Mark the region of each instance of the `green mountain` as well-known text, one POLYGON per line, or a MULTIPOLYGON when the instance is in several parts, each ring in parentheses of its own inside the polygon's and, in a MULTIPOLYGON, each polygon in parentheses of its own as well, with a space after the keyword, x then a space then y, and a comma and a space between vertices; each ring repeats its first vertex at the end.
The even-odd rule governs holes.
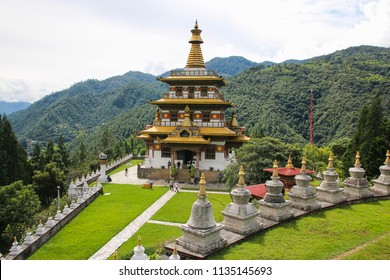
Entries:
MULTIPOLYGON (((346 49, 327 55, 301 61, 291 60, 280 64, 264 63, 256 64, 240 57, 216 58, 206 63, 208 69, 214 69, 218 74, 228 76, 227 80, 228 86, 222 89, 226 99, 237 106, 239 124, 245 125, 249 133, 263 133, 291 143, 307 143, 309 138, 309 93, 313 89, 313 128, 314 144, 327 144, 336 139, 351 136, 355 129, 361 107, 376 93, 381 94, 386 117, 390 115, 390 49, 367 46, 359 46, 346 49)), ((89 140, 96 139, 103 131, 108 129, 117 137, 126 137, 142 129, 154 119, 155 106, 146 104, 146 101, 160 98, 167 88, 163 83, 156 81, 154 76, 138 72, 130 72, 120 76, 113 77, 103 81, 91 80, 79 83, 66 90, 49 95, 22 111, 12 114, 9 118, 19 139, 49 140, 63 134, 67 141, 72 141, 79 131, 85 131, 89 140)))
POLYGON ((227 80, 229 86, 224 89, 225 98, 237 105, 239 123, 243 124, 251 131, 261 131, 268 135, 276 137, 288 142, 296 142, 307 143, 309 138, 309 101, 311 89, 313 92, 313 142, 319 144, 326 144, 338 138, 351 137, 356 127, 361 107, 377 92, 381 95, 386 116, 390 116, 390 48, 385 48, 366 46, 353 47, 327 55, 310 59, 303 63, 297 64, 280 64, 265 68, 261 66, 253 67, 227 80))
POLYGON ((153 75, 146 74, 139 72, 129 72, 121 76, 116 76, 102 81, 94 80, 88 80, 84 82, 80 82, 65 90, 51 94, 32 104, 28 109, 12 114, 9 118, 12 124, 14 130, 19 139, 31 139, 43 141, 56 138, 62 134, 66 141, 70 141, 76 136, 79 131, 89 131, 94 129, 105 122, 114 118, 121 113, 129 110, 134 107, 144 105, 146 101, 159 98, 162 92, 166 87, 156 80, 153 75))
POLYGON ((27 107, 32 104, 28 102, 12 102, 0 101, 0 115, 3 114, 9 115, 10 114, 27 108, 27 107))

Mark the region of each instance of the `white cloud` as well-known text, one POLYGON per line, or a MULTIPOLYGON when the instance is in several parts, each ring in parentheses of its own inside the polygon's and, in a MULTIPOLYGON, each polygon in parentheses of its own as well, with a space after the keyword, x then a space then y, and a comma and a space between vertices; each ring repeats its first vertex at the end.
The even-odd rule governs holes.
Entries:
POLYGON ((189 47, 190 30, 193 26, 194 20, 198 19, 205 43, 202 47, 206 61, 218 56, 240 55, 257 62, 268 60, 279 62, 291 58, 303 59, 332 52, 339 49, 361 44, 385 46, 390 46, 390 0, 329 0, 325 1, 303 0, 242 0, 215 0, 181 1, 175 0, 159 1, 155 0, 133 1, 124 0, 96 1, 89 0, 49 1, 39 0, 33 1, 13 0, 2 4, 0 11, 0 80, 2 84, 0 88, 0 99, 10 100, 16 94, 20 100, 36 100, 49 91, 60 90, 77 82, 91 78, 103 79, 132 70, 146 71, 157 75, 174 68, 183 67, 186 63, 189 47))

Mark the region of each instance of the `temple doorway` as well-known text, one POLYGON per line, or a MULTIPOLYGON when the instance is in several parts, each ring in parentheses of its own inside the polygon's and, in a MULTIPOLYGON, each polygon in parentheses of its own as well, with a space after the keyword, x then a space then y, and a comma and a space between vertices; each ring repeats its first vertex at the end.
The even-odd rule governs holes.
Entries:
POLYGON ((194 158, 195 154, 196 153, 190 150, 180 150, 182 151, 177 151, 177 159, 181 161, 182 161, 182 169, 189 168, 190 164, 195 165, 195 160, 194 158))

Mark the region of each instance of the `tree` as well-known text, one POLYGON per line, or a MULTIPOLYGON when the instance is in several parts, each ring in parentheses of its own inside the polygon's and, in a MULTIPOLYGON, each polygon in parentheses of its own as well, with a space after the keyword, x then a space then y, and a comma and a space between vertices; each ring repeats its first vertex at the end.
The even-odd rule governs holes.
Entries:
POLYGON ((29 181, 29 176, 30 168, 27 161, 27 153, 19 143, 12 129, 12 127, 5 115, 3 116, 0 115, 0 185, 7 185, 13 182, 21 179, 25 182, 29 181))
POLYGON ((39 144, 37 143, 35 143, 34 146, 31 159, 32 166, 34 170, 43 170, 44 161, 39 144))
POLYGON ((387 149, 389 149, 389 141, 387 137, 389 133, 387 123, 383 116, 383 110, 381 98, 379 94, 376 94, 369 103, 364 106, 361 111, 357 127, 352 139, 349 147, 344 157, 345 164, 346 168, 350 167, 353 164, 356 151, 360 151, 362 165, 366 172, 367 177, 370 178, 377 176, 379 166, 383 164, 383 160, 387 149))
POLYGON ((68 168, 70 164, 69 154, 65 145, 64 139, 62 135, 61 135, 58 140, 58 152, 61 158, 62 163, 65 168, 68 168))
POLYGON ((10 248, 14 236, 16 236, 19 240, 26 230, 29 227, 33 226, 34 221, 32 218, 37 212, 40 206, 39 199, 32 185, 24 185, 22 181, 18 181, 8 185, 4 186, 0 188, 0 249, 3 253, 10 248))
POLYGON ((65 178, 64 172, 59 168, 57 167, 57 163, 52 162, 47 164, 46 164, 43 171, 38 170, 34 171, 34 175, 32 178, 33 182, 36 187, 36 191, 39 197, 41 202, 44 206, 48 206, 57 195, 57 186, 59 186, 63 189, 65 178))
MULTIPOLYGON (((272 167, 274 159, 279 161, 281 166, 286 163, 289 155, 291 155, 293 159, 293 163, 300 166, 301 156, 301 148, 295 145, 283 143, 278 139, 270 137, 264 137, 262 138, 254 138, 247 142, 240 148, 236 150, 237 163, 244 166, 245 172, 245 179, 247 184, 258 184, 264 182, 270 178, 269 174, 264 172, 262 169, 272 167)), ((234 172, 238 171, 237 166, 230 167, 228 166, 224 176, 224 182, 228 182, 229 187, 234 186, 237 182, 238 176, 234 172)))
POLYGON ((55 154, 54 148, 54 144, 52 140, 50 139, 47 143, 46 149, 44 154, 45 164, 47 164, 53 161, 54 159, 54 152, 55 154))

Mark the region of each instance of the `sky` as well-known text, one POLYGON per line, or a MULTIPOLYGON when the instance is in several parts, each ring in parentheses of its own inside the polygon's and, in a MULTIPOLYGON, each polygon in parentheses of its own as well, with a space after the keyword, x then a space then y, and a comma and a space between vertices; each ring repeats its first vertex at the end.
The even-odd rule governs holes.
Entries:
POLYGON ((218 57, 241 56, 256 62, 270 61, 279 62, 289 59, 304 59, 326 54, 353 46, 368 45, 390 47, 390 0, 204 0, 189 1, 177 0, 44 0, 0 0, 0 101, 36 101, 48 94, 65 89, 78 82, 93 79, 101 80, 131 71, 139 71, 159 75, 168 70, 185 66, 190 47, 189 41, 196 18, 202 31, 203 44, 202 49, 205 61, 218 57))

